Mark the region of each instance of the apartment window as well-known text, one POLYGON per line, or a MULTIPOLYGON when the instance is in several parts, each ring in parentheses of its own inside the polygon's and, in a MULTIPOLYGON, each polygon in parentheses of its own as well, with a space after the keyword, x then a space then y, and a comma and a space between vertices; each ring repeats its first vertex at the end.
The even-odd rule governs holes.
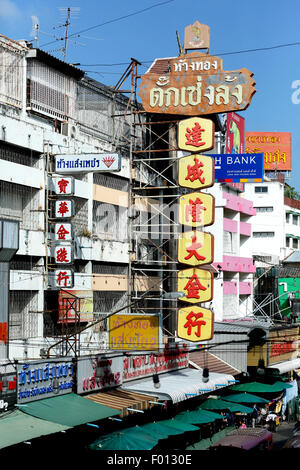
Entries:
POLYGON ((290 214, 288 213, 286 213, 286 223, 290 223, 290 214))
POLYGON ((293 248, 298 249, 298 239, 295 239, 294 237, 293 241, 292 245, 293 243, 293 248))
POLYGON ((275 232, 253 232, 253 237, 256 238, 268 238, 273 237, 275 236, 275 232))
POLYGON ((293 215, 293 223, 294 225, 298 225, 298 219, 299 219, 298 215, 293 215))
POLYGON ((290 238, 288 237, 286 237, 286 247, 290 247, 290 238))
POLYGON ((262 187, 264 186, 256 186, 255 189, 255 193, 267 193, 268 191, 268 187, 266 186, 262 187))
POLYGON ((257 212, 262 213, 269 212, 273 212, 274 208, 271 206, 267 206, 269 207, 255 207, 256 211, 257 212))

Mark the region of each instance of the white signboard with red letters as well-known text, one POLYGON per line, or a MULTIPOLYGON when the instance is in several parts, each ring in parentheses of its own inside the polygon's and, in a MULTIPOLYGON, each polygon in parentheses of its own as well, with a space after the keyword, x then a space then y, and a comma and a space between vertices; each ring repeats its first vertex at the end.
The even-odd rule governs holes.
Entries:
POLYGON ((54 187, 55 194, 60 195, 73 195, 74 193, 74 181, 73 177, 62 177, 54 176, 52 179, 54 187))
POLYGON ((73 201, 64 199, 65 200, 57 200, 55 203, 55 217, 60 219, 63 218, 65 219, 73 216, 73 201))
POLYGON ((60 222, 62 223, 56 223, 55 226, 55 240, 58 241, 69 241, 73 239, 72 224, 70 223, 60 222))
POLYGON ((123 381, 123 364, 124 358, 119 356, 115 357, 108 357, 101 355, 98 355, 87 358, 79 359, 77 365, 77 393, 83 393, 101 390, 121 385, 123 381))
POLYGON ((59 288, 69 288, 73 287, 74 283, 73 276, 73 270, 68 268, 67 269, 63 268, 59 268, 61 269, 55 269, 54 272, 54 287, 59 288))
POLYGON ((54 256, 56 265, 57 264, 69 264, 73 262, 73 245, 67 243, 63 244, 62 243, 60 244, 55 246, 54 251, 54 256))

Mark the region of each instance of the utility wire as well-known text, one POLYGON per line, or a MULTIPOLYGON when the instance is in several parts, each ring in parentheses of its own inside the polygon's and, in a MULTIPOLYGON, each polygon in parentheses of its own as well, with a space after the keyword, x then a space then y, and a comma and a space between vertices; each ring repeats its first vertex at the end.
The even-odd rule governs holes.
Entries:
MULTIPOLYGON (((109 24, 125 19, 130 17, 135 16, 155 8, 174 2, 176 0, 168 0, 150 6, 146 8, 137 11, 109 20, 106 21, 97 25, 89 27, 75 33, 70 34, 68 37, 70 38, 77 35, 103 26, 109 24)), ((62 38, 42 45, 41 47, 45 47, 56 42, 58 40, 62 40, 66 38, 62 38)))

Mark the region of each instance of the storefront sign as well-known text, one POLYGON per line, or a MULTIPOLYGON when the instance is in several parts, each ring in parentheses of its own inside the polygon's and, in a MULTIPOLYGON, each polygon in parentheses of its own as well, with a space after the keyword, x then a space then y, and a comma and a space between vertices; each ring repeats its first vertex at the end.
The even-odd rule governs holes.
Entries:
POLYGON ((299 327, 294 329, 289 329, 272 331, 270 332, 269 359, 269 364, 272 364, 288 360, 294 358, 298 356, 298 343, 299 327))
POLYGON ((54 184, 54 190, 56 195, 73 195, 74 193, 74 179, 71 177, 63 177, 55 176, 51 178, 54 184))
POLYGON ((195 228, 210 225, 214 223, 215 205, 215 200, 212 195, 199 192, 195 192, 179 197, 179 223, 183 225, 188 226, 195 228))
POLYGON ((70 223, 60 222, 62 223, 56 223, 55 226, 55 240, 58 241, 62 240, 64 241, 68 241, 73 239, 73 235, 72 224, 70 223))
POLYGON ((214 137, 215 127, 213 121, 208 119, 198 118, 194 117, 179 122, 178 127, 178 147, 183 150, 186 150, 192 152, 203 151, 212 149, 214 146, 214 137))
POLYGON ((74 279, 73 270, 71 269, 55 269, 54 274, 54 287, 59 288, 72 288, 74 284, 74 279))
POLYGON ((203 341, 212 339, 214 331, 214 314, 208 309, 196 306, 191 307, 186 307, 178 311, 177 322, 177 331, 178 337, 192 342, 203 341))
POLYGON ((207 188, 213 186, 215 180, 214 159, 209 156, 198 154, 194 154, 192 155, 180 158, 178 162, 178 182, 179 186, 194 189, 202 189, 207 188))
POLYGON ((106 172, 121 171, 121 155, 114 153, 109 153, 101 154, 79 154, 67 155, 63 154, 55 156, 55 172, 59 174, 87 173, 88 172, 106 172))
POLYGON ((190 303, 197 303, 206 302, 211 300, 213 296, 213 275, 210 271, 196 268, 187 269, 178 271, 177 276, 177 291, 186 294, 178 299, 190 303))
POLYGON ((210 27, 202 23, 201 25, 199 21, 195 21, 195 23, 186 27, 185 29, 184 50, 195 49, 209 49, 210 31, 210 27))
POLYGON ((93 310, 93 291, 75 290, 66 290, 64 289, 59 291, 58 296, 58 323, 66 322, 69 323, 75 323, 77 314, 80 318, 80 322, 89 322, 93 321, 94 317, 93 310))
POLYGON ((0 374, 0 414, 9 410, 15 409, 15 405, 17 402, 17 372, 11 373, 0 374))
POLYGON ((211 234, 204 232, 196 231, 192 231, 186 232, 180 235, 178 239, 178 261, 183 264, 194 266, 198 266, 204 264, 209 264, 213 262, 214 256, 214 238, 211 234))
POLYGON ((77 393, 95 392, 122 385, 123 379, 123 367, 124 357, 108 357, 104 355, 96 355, 91 357, 83 359, 79 358, 77 364, 77 393))
POLYGON ((231 113, 227 113, 226 118, 226 154, 243 154, 245 151, 245 119, 236 113, 232 112, 231 113))
POLYGON ((246 132, 245 139, 245 153, 264 153, 264 167, 265 171, 292 171, 292 158, 291 137, 291 133, 287 132, 246 132))
POLYGON ((262 153, 252 154, 246 153, 244 154, 210 154, 210 156, 214 158, 215 166, 215 182, 232 182, 236 183, 251 182, 262 182, 264 173, 263 160, 264 157, 262 153))
MULTIPOLYGON (((174 73, 170 66, 170 72, 163 75, 159 74, 147 73, 142 77, 139 94, 143 107, 146 112, 152 113, 196 116, 242 110, 248 107, 255 92, 253 75, 248 69, 243 69, 232 71, 224 71, 204 73, 197 70, 181 71, 181 73, 174 73)), ((188 55, 184 58, 194 60, 194 57, 188 55)))
POLYGON ((188 367, 189 361, 189 354, 187 350, 182 348, 176 348, 168 350, 166 348, 165 351, 157 354, 134 355, 124 358, 124 364, 123 381, 125 382, 139 378, 150 376, 156 373, 168 372, 188 367))
POLYGON ((125 314, 117 314, 110 316, 108 321, 109 325, 108 329, 109 333, 109 345, 110 349, 125 350, 154 350, 159 348, 160 342, 160 317, 157 315, 141 315, 135 314, 131 315, 125 314))
POLYGON ((54 248, 54 255, 55 263, 58 264, 69 264, 73 262, 73 245, 65 243, 59 243, 61 244, 57 244, 54 248))
POLYGON ((57 361, 51 360, 51 362, 35 362, 23 364, 18 364, 17 368, 18 386, 18 396, 17 401, 20 403, 29 402, 72 392, 73 382, 73 362, 69 360, 61 360, 57 361))
POLYGON ((65 200, 60 199, 60 200, 55 201, 55 217, 58 219, 66 219, 71 218, 74 214, 74 209, 73 200, 69 200, 63 199, 65 200))

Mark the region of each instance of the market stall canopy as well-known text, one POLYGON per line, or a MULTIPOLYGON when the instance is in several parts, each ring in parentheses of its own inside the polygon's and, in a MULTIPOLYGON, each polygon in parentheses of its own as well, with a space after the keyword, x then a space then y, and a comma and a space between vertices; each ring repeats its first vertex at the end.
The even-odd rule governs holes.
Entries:
POLYGON ((27 403, 21 409, 27 414, 35 417, 63 425, 74 426, 96 421, 104 419, 108 417, 119 415, 119 411, 93 402, 75 394, 72 393, 27 403))
POLYGON ((228 410, 232 412, 238 412, 248 414, 248 413, 252 413, 253 409, 240 404, 229 402, 226 401, 218 398, 217 399, 213 398, 211 398, 203 402, 200 406, 199 404, 199 409, 212 410, 228 410))
POLYGON ((183 433, 184 432, 195 431, 199 431, 199 429, 198 427, 186 422, 186 421, 179 420, 172 418, 173 419, 164 420, 160 423, 166 424, 169 427, 174 427, 174 428, 179 430, 183 433))
POLYGON ((197 410, 182 412, 178 414, 175 418, 175 421, 183 421, 192 424, 201 424, 210 423, 215 421, 218 419, 223 419, 223 415, 206 410, 201 409, 197 409, 197 410))
POLYGON ((124 383, 121 388, 123 390, 128 390, 153 395, 164 400, 172 400, 174 404, 180 402, 189 398, 221 388, 226 387, 235 382, 234 376, 227 374, 209 373, 209 380, 205 384, 202 379, 202 370, 196 370, 187 368, 172 372, 161 374, 159 376, 160 386, 159 388, 155 388, 152 377, 149 377, 135 381, 124 383))
POLYGON ((113 451, 122 450, 151 450, 158 442, 161 436, 156 435, 156 436, 143 432, 139 429, 137 430, 134 428, 128 428, 121 431, 114 432, 110 434, 102 436, 102 437, 92 443, 89 447, 93 450, 115 450, 113 451))
POLYGON ((228 401, 238 403, 263 403, 267 403, 270 401, 256 395, 247 393, 248 392, 244 392, 242 393, 234 394, 225 396, 222 398, 226 401, 228 401))
POLYGON ((276 393, 281 392, 286 389, 288 384, 278 381, 280 382, 276 382, 272 385, 258 382, 253 382, 241 384, 234 385, 229 387, 230 390, 237 391, 253 393, 276 393))
POLYGON ((43 436, 61 432, 71 428, 71 427, 55 423, 34 417, 26 414, 19 410, 15 410, 6 416, 1 418, 0 423, 0 447, 1 449, 26 441, 43 436))

